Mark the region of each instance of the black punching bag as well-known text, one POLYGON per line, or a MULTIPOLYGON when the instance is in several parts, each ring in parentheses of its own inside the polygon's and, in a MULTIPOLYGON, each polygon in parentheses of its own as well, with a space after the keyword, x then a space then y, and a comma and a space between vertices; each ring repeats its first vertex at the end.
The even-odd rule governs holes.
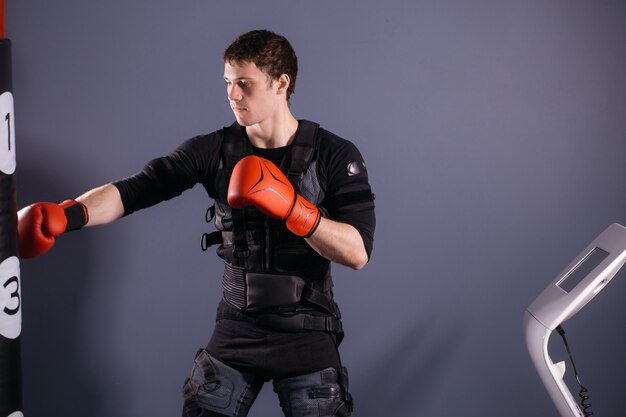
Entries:
POLYGON ((19 261, 17 255, 17 210, 14 175, 16 166, 15 149, 14 107, 13 103, 11 69, 11 44, 9 39, 4 38, 4 3, 0 0, 0 72, 0 417, 22 417, 20 340, 21 326, 21 295, 19 261))

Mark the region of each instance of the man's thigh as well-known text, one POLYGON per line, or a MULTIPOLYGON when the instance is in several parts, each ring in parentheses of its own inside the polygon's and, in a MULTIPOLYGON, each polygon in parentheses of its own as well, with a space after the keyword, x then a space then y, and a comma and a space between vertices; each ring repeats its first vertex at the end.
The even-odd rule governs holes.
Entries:
POLYGON ((183 390, 184 400, 183 417, 245 417, 262 387, 263 381, 251 374, 240 372, 232 368, 212 357, 202 348, 196 356, 190 378, 185 383, 183 390))

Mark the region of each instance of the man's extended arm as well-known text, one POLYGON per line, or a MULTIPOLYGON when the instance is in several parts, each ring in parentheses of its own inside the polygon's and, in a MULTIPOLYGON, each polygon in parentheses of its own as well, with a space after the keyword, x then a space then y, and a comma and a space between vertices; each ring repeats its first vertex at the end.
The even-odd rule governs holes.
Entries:
POLYGON ((110 223, 122 217, 124 213, 124 209, 121 197, 117 187, 111 184, 107 184, 93 189, 76 198, 77 201, 83 204, 86 208, 89 216, 88 221, 84 226, 92 226, 110 223))
POLYGON ((116 187, 110 183, 91 190, 74 200, 67 200, 59 204, 47 202, 34 203, 18 211, 18 243, 19 253, 22 258, 30 258, 42 255, 51 249, 54 245, 57 237, 64 233, 87 226, 109 223, 118 219, 124 214, 124 210, 120 195, 116 187))

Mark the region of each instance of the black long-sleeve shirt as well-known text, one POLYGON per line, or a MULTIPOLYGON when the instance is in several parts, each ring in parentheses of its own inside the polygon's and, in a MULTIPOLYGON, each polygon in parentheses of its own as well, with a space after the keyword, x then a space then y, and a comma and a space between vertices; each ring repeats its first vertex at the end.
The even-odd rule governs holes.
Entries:
MULTIPOLYGON (((282 333, 263 328, 251 323, 218 318, 218 322, 208 348, 211 354, 234 367, 265 374, 270 378, 287 376, 310 372, 329 367, 339 367, 339 361, 334 338, 327 333, 315 332, 282 333)), ((152 160, 138 174, 114 183, 120 192, 126 215, 175 197, 199 183, 203 186, 210 198, 215 198, 217 191, 215 181, 221 158, 220 151, 224 135, 223 129, 205 135, 197 136, 186 141, 168 155, 152 160)), ((315 166, 317 177, 321 186, 320 201, 313 202, 324 209, 330 219, 352 225, 361 234, 367 254, 371 256, 375 226, 374 203, 363 158, 354 144, 323 129, 319 129, 319 149, 315 166)), ((267 149, 253 148, 254 153, 279 165, 280 161, 290 147, 267 149)))

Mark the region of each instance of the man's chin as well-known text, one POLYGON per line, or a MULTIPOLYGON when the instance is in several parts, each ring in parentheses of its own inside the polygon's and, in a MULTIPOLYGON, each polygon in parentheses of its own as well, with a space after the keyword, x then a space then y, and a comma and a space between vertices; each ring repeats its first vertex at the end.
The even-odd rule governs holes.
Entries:
POLYGON ((249 127, 255 124, 257 124, 256 123, 247 118, 237 117, 236 116, 236 120, 238 124, 245 127, 249 127))

